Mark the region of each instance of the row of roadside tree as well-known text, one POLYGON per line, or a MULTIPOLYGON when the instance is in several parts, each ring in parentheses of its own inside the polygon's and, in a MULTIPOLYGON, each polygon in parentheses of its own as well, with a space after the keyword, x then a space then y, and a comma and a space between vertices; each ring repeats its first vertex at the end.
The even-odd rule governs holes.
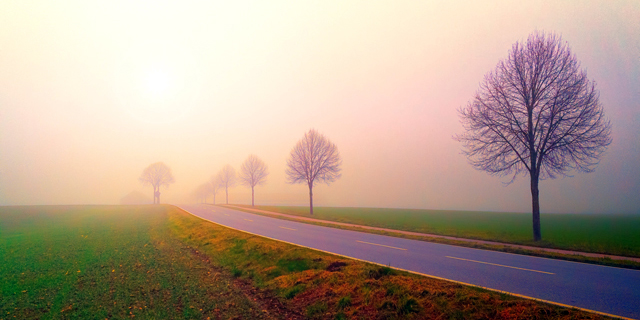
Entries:
POLYGON ((202 202, 206 202, 209 195, 213 195, 213 203, 216 204, 216 196, 223 188, 225 192, 225 203, 228 204, 228 189, 237 185, 238 183, 251 188, 252 200, 252 206, 255 206, 255 187, 266 183, 269 172, 267 165, 257 156, 251 153, 241 165, 239 174, 237 174, 235 169, 231 165, 227 164, 214 175, 210 177, 209 181, 202 184, 195 190, 195 196, 202 202))
MULTIPOLYGON (((296 184, 301 183, 306 184, 309 189, 310 214, 313 214, 313 187, 319 182, 328 184, 340 178, 341 165, 342 161, 337 146, 316 130, 311 129, 292 149, 287 162, 286 175, 288 183, 296 184)), ((255 187, 266 183, 269 172, 267 165, 256 155, 252 154, 241 164, 239 175, 231 165, 227 164, 207 181, 199 186, 194 193, 195 197, 202 202, 206 202, 209 195, 213 195, 213 203, 216 204, 216 196, 223 188, 225 192, 225 203, 228 204, 228 189, 239 184, 251 188, 252 200, 252 206, 255 206, 255 187)))

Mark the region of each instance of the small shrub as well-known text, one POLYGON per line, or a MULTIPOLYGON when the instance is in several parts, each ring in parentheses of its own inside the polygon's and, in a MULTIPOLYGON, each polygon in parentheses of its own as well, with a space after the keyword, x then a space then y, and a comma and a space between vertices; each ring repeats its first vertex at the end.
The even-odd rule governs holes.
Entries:
POLYGON ((411 297, 409 298, 405 298, 401 299, 400 303, 399 313, 402 314, 418 313, 420 310, 420 304, 415 298, 411 297))
POLYGON ((340 312, 336 314, 334 318, 336 320, 344 320, 348 319, 346 315, 345 316, 344 312, 340 312))
POLYGON ((332 263, 325 269, 330 272, 340 271, 342 267, 348 265, 344 262, 340 261, 337 261, 332 263))
POLYGON ((338 307, 339 309, 343 309, 351 305, 351 296, 349 295, 346 296, 341 298, 340 299, 338 302, 338 307))
POLYGON ((285 291, 284 296, 287 299, 292 299, 296 295, 304 290, 304 286, 302 285, 297 285, 285 291))
POLYGON ((317 303, 310 305, 307 309, 307 310, 306 314, 308 318, 312 318, 316 316, 322 315, 324 313, 328 310, 327 304, 323 302, 317 302, 317 303))
POLYGON ((401 290, 399 286, 395 284, 389 284, 386 291, 386 296, 393 296, 398 294, 400 290, 401 290))
POLYGON ((241 276, 243 272, 242 270, 237 268, 238 267, 233 266, 231 270, 233 277, 237 278, 241 276))
POLYGON ((397 306, 393 301, 389 300, 385 300, 379 307, 378 309, 383 310, 388 310, 395 311, 397 310, 397 306))
POLYGON ((394 275, 396 271, 388 267, 379 267, 379 268, 371 270, 368 271, 368 278, 372 278, 377 280, 385 276, 390 275, 394 275))

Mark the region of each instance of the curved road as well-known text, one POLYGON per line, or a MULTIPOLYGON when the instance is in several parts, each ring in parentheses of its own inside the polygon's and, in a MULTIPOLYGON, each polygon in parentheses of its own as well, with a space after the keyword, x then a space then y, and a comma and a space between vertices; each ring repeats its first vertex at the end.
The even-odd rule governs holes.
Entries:
POLYGON ((178 207, 199 217, 222 225, 287 242, 410 271, 497 290, 622 317, 640 319, 640 271, 504 253, 385 236, 331 228, 272 218, 210 205, 184 205, 178 207))

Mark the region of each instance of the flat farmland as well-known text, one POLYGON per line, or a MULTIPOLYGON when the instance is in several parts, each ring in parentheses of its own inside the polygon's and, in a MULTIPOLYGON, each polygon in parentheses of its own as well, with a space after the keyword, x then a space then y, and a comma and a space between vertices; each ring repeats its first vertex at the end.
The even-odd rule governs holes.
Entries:
MULTIPOLYGON (((308 207, 280 206, 255 206, 258 209, 317 219, 399 230, 502 242, 588 252, 609 254, 633 257, 640 257, 640 215, 608 214, 541 214, 541 224, 543 241, 536 243, 532 241, 532 230, 531 213, 514 213, 438 210, 369 208, 331 207, 315 207, 313 216, 309 216, 308 207)), ((249 205, 240 207, 251 208, 249 205)))
POLYGON ((162 319, 215 317, 264 318, 264 314, 254 301, 245 296, 242 291, 232 285, 234 278, 194 257, 194 251, 177 240, 168 226, 168 206, 35 206, 31 207, 0 207, 0 276, 0 319, 52 319, 63 318, 84 319, 129 318, 137 316, 162 319))

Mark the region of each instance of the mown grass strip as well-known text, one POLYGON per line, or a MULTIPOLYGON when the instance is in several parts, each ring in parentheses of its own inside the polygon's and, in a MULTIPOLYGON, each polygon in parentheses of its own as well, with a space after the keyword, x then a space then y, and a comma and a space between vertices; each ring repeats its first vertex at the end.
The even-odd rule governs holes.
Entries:
MULTIPOLYGON (((540 243, 531 241, 531 216, 527 213, 485 212, 441 210, 369 208, 321 207, 315 207, 312 218, 324 220, 400 230, 467 238, 580 251, 635 257, 640 257, 640 235, 637 231, 640 227, 640 214, 542 214, 541 219, 544 242, 540 243)), ((308 207, 258 206, 254 208, 304 217, 309 217, 308 207)))
MULTIPOLYGON (((308 218, 310 215, 302 213, 294 214, 286 210, 277 211, 277 207, 260 206, 252 207, 244 205, 232 205, 230 209, 245 211, 251 213, 268 216, 280 219, 300 222, 348 230, 405 238, 467 247, 498 251, 517 254, 527 255, 578 262, 596 264, 617 267, 635 269, 640 269, 640 263, 636 261, 612 259, 607 257, 591 257, 579 254, 567 254, 549 251, 524 249, 516 246, 512 246, 508 243, 494 245, 462 240, 463 236, 458 236, 461 240, 450 239, 427 236, 409 235, 397 232, 369 229, 331 224, 330 221, 349 223, 353 222, 326 219, 327 223, 299 220, 295 217, 301 217, 308 218), (292 218, 274 215, 253 210, 256 209, 286 214, 290 214, 292 218)), ((547 241, 534 245, 541 248, 568 249, 549 245, 547 241)), ((499 241, 496 239, 478 239, 467 237, 465 239, 478 240, 499 241)), ((532 245, 529 243, 512 243, 516 245, 532 245)), ((314 211, 314 216, 311 218, 321 220, 314 211)), ((358 208, 364 210, 368 210, 365 208, 358 208)), ((410 230, 402 230, 407 231, 418 232, 410 230)), ((613 254, 611 253, 606 253, 600 252, 604 254, 613 254)), ((295 208, 305 208, 303 207, 292 207, 295 208)))

